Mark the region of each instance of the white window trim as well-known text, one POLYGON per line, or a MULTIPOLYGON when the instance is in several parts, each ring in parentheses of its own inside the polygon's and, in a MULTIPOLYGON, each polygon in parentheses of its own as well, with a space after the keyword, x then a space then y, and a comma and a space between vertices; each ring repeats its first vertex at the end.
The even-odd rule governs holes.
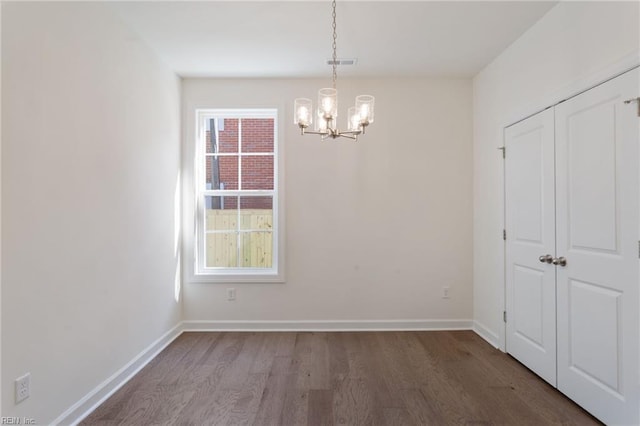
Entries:
POLYGON ((278 108, 267 107, 265 108, 239 108, 235 109, 205 108, 196 108, 192 110, 194 114, 194 127, 190 138, 187 131, 186 142, 183 153, 187 162, 183 163, 184 179, 184 220, 183 249, 185 258, 184 267, 184 277, 187 282, 200 283, 225 283, 246 282, 255 283, 284 282, 284 210, 282 173, 283 169, 282 139, 280 133, 282 116, 278 108), (203 243, 199 237, 201 232, 200 228, 204 222, 203 213, 201 209, 202 195, 209 192, 198 187, 205 169, 199 161, 204 159, 203 151, 207 136, 203 131, 203 121, 212 117, 223 118, 274 118, 274 191, 246 191, 247 194, 259 195, 263 193, 273 197, 273 240, 274 244, 272 268, 204 268, 202 253, 203 243))

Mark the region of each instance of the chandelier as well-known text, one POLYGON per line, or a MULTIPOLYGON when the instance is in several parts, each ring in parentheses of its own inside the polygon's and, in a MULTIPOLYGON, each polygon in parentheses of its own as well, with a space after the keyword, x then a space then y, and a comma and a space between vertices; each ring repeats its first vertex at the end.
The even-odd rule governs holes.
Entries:
POLYGON ((347 131, 342 131, 337 128, 338 102, 336 85, 337 75, 337 65, 336 42, 337 38, 336 27, 336 1, 332 0, 332 17, 333 39, 332 48, 333 52, 332 61, 332 88, 321 88, 318 93, 318 108, 316 112, 315 131, 306 130, 313 122, 313 108, 312 101, 307 98, 297 98, 294 102, 294 122, 300 129, 301 135, 308 134, 321 135, 321 139, 344 137, 356 140, 358 135, 365 133, 365 128, 374 121, 374 97, 369 95, 360 95, 355 98, 355 106, 349 107, 347 115, 347 131))

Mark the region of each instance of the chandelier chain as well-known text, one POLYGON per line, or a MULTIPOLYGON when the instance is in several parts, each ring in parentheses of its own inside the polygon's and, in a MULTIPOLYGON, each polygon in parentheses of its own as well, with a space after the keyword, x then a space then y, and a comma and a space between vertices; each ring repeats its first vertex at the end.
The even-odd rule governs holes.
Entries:
POLYGON ((332 0, 332 19, 333 37, 332 50, 333 48, 332 65, 332 69, 333 73, 332 76, 333 88, 336 89, 337 71, 337 54, 336 52, 337 48, 337 44, 336 39, 337 41, 336 22, 336 0, 332 0))

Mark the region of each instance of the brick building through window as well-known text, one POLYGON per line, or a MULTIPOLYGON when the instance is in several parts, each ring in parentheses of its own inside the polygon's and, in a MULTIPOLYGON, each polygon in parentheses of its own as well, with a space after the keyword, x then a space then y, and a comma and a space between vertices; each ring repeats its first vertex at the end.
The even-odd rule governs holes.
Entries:
MULTIPOLYGON (((209 128, 206 133, 206 153, 235 154, 207 157, 206 164, 206 177, 207 189, 222 190, 253 190, 274 189, 274 120, 270 118, 226 118, 222 119, 210 119, 209 128)), ((266 209, 272 209, 271 197, 251 197, 240 199, 241 208, 266 209)), ((238 197, 216 197, 206 206, 211 209, 236 209, 238 205, 238 197)))

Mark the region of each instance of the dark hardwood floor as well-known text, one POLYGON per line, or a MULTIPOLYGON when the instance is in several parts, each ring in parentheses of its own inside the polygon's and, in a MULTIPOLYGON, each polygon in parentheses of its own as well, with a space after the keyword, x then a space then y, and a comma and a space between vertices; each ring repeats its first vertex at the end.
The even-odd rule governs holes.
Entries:
POLYGON ((495 349, 469 330, 429 332, 308 332, 274 333, 266 332, 184 333, 138 374, 84 420, 83 425, 445 425, 545 425, 549 424, 578 425, 600 424, 594 418, 509 356, 495 349))

